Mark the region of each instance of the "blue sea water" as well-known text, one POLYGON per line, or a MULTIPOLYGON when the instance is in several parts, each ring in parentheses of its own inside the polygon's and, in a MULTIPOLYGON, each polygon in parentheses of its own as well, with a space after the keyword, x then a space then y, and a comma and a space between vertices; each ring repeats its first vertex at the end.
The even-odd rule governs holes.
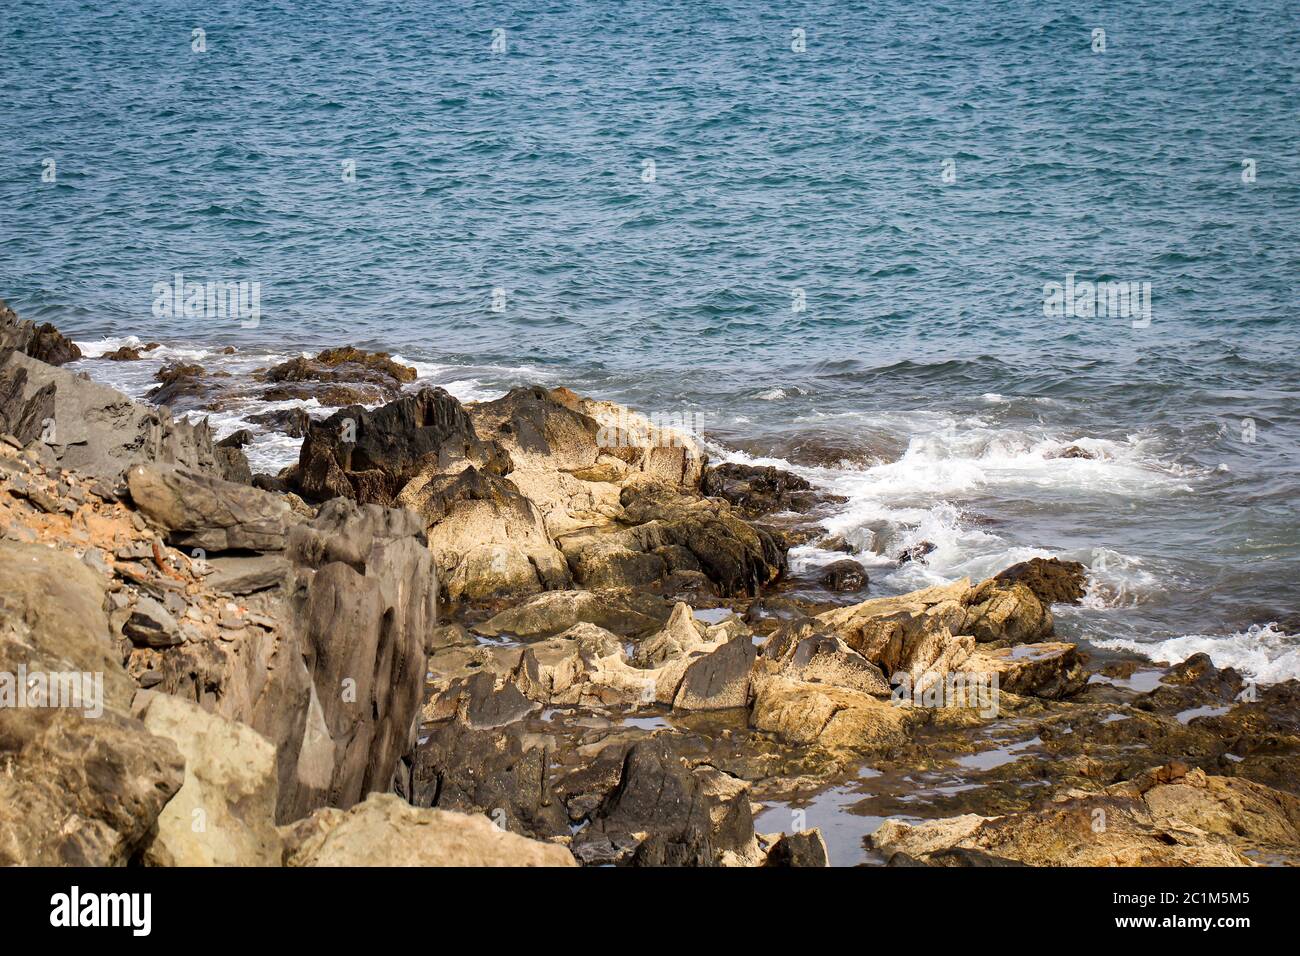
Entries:
MULTIPOLYGON (((1166 661, 1200 650, 1269 681, 1299 675, 1300 514, 1297 290, 1300 283, 1300 13, 1286 0, 1144 4, 1053 2, 442 2, 118 3, 5 0, 0 30, 0 294, 25 317, 54 322, 87 347, 86 371, 140 395, 161 358, 187 356, 245 371, 297 350, 347 343, 393 350, 466 400, 526 382, 557 384, 698 422, 715 455, 789 465, 850 499, 826 524, 856 544, 880 592, 987 572, 1036 553, 1084 560, 1094 581, 1085 608, 1062 612, 1060 630, 1103 648, 1135 647, 1166 661), (155 315, 154 284, 185 279, 260 282, 260 322, 155 315), (1044 315, 1044 284, 1077 280, 1151 283, 1151 316, 1044 315), (110 363, 93 357, 128 336, 165 343, 150 364, 110 363), (939 545, 928 566, 894 567, 888 555, 920 539, 939 545), (1104 456, 1096 460, 1051 457, 1073 444, 1104 456)), ((292 444, 263 434, 254 454, 265 468, 293 459, 292 444)), ((828 555, 802 547, 795 567, 811 568, 828 555)), ((233 429, 252 405, 217 418, 233 429)))

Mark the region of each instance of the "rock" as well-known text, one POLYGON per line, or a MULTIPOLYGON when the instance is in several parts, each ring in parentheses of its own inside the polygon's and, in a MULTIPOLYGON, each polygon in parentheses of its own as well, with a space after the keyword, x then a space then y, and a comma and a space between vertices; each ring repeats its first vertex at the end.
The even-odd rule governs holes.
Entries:
POLYGON ((100 358, 113 361, 139 361, 142 357, 141 351, 138 347, 126 346, 125 345, 114 350, 104 353, 100 358))
POLYGON ((238 429, 226 437, 216 442, 216 447, 223 448, 240 448, 253 442, 253 433, 248 429, 238 429))
POLYGON ((807 831, 782 835, 769 851, 764 863, 764 867, 828 867, 829 863, 827 848, 819 830, 815 828, 807 831))
POLYGON ((785 743, 796 746, 815 744, 828 749, 885 750, 907 743, 914 731, 928 719, 928 713, 917 708, 897 706, 869 695, 824 684, 798 681, 760 671, 754 676, 755 700, 750 720, 754 729, 775 734, 785 743))
POLYGON ((116 482, 131 463, 153 462, 171 464, 206 474, 220 474, 220 466, 213 448, 211 430, 205 421, 195 424, 174 421, 157 410, 133 402, 120 393, 16 352, 0 355, 0 432, 9 431, 24 444, 39 440, 53 455, 58 464, 87 477, 116 482))
POLYGON ((838 635, 825 633, 808 621, 783 623, 769 638, 763 648, 763 659, 778 664, 781 675, 793 680, 833 686, 875 696, 888 697, 891 688, 880 668, 852 649, 838 635))
POLYGON ((747 784, 706 763, 689 768, 658 737, 631 745, 620 763, 618 782, 590 816, 591 822, 574 836, 571 846, 575 857, 585 864, 635 862, 640 865, 715 865, 757 862, 759 855, 755 838, 747 784))
POLYGON ((1048 459, 1096 459, 1104 456, 1089 451, 1077 445, 1071 445, 1060 449, 1048 452, 1043 456, 1048 459))
POLYGON ((46 323, 39 326, 29 320, 20 320, 12 308, 0 299, 0 354, 10 350, 16 350, 38 361, 57 366, 79 359, 82 355, 80 348, 60 333, 52 324, 46 323))
POLYGON ((184 762, 174 745, 149 734, 140 723, 108 710, 99 718, 88 718, 78 711, 62 708, 0 708, 0 866, 122 866, 137 860, 148 844, 160 812, 182 785, 184 762))
POLYGON ((969 581, 963 579, 950 585, 937 586, 895 597, 873 599, 845 608, 838 608, 818 615, 816 621, 842 638, 849 647, 880 668, 891 684, 907 678, 918 691, 959 665, 974 647, 974 640, 962 632, 968 614, 963 602, 969 590, 969 581))
POLYGON ((825 567, 819 578, 819 583, 829 590, 836 592, 846 592, 862 590, 867 586, 869 579, 866 571, 859 561, 851 559, 843 559, 831 563, 825 567))
POLYGON ((122 631, 136 646, 157 648, 174 646, 183 642, 177 621, 162 605, 150 598, 141 595, 134 606, 125 609, 122 631))
POLYGON ((457 812, 482 814, 501 824, 506 831, 540 839, 569 834, 569 818, 562 804, 551 791, 549 776, 554 770, 547 745, 513 727, 475 728, 457 719, 431 727, 427 739, 416 752, 411 769, 410 798, 413 805, 457 812))
POLYGON ((508 636, 526 640, 558 634, 582 623, 592 624, 621 636, 641 637, 662 627, 670 617, 674 606, 658 597, 626 589, 552 591, 537 595, 502 611, 485 622, 473 626, 475 633, 488 637, 508 636))
POLYGON ((183 761, 173 744, 150 735, 141 723, 128 715, 134 687, 114 650, 104 609, 104 580, 70 554, 47 546, 0 542, 0 701, 0 865, 85 866, 123 865, 138 858, 163 807, 182 785, 183 761), (43 685, 25 682, 28 706, 18 706, 16 674, 44 675, 44 697, 33 697, 43 685), (39 701, 56 706, 31 706, 39 701))
POLYGON ((622 530, 594 530, 559 538, 559 543, 574 573, 575 582, 588 587, 643 586, 651 576, 667 572, 664 548, 680 548, 689 553, 701 569, 700 573, 721 596, 753 596, 784 573, 787 565, 785 544, 778 534, 736 518, 725 504, 678 494, 672 488, 653 480, 628 480, 620 494, 622 530))
POLYGON ((1076 644, 1050 642, 995 649, 980 646, 961 665, 958 672, 968 674, 997 675, 997 688, 1004 692, 1059 700, 1074 695, 1086 685, 1088 676, 1081 662, 1076 644))
POLYGON ((144 692, 137 698, 136 711, 151 734, 174 742, 185 761, 184 784, 158 816, 157 835, 143 857, 148 864, 184 866, 277 866, 282 862, 281 839, 275 827, 277 789, 274 746, 250 727, 210 714, 193 703, 163 694, 144 692))
POLYGON ((968 606, 964 623, 960 627, 962 632, 970 634, 979 642, 1007 641, 1013 643, 1039 642, 1053 634, 1054 620, 1048 607, 1040 601, 1033 590, 1023 583, 1009 583, 993 578, 982 582, 970 590, 963 599, 968 606))
POLYGON ((198 548, 211 552, 235 550, 267 551, 284 550, 292 520, 290 508, 283 498, 254 488, 175 468, 152 465, 135 465, 126 474, 132 499, 143 514, 167 536, 168 542, 185 549, 198 548))
POLYGON ((307 433, 310 425, 313 420, 306 410, 300 407, 275 410, 248 416, 245 420, 283 433, 291 437, 304 437, 307 433))
POLYGON ((347 811, 325 809, 286 830, 286 866, 575 866, 573 856, 562 846, 535 841, 498 829, 487 817, 413 807, 392 794, 376 794, 347 811))
POLYGON ((920 562, 925 563, 925 557, 936 549, 936 545, 928 541, 922 541, 898 553, 895 559, 899 565, 910 562, 920 562))
POLYGON ((520 494, 512 482, 470 466, 453 475, 419 475, 406 484, 395 501, 421 517, 449 602, 531 594, 565 587, 570 583, 568 566, 549 535, 541 515, 531 501, 520 494))
POLYGON ((806 512, 817 504, 817 497, 808 481, 798 475, 769 466, 754 466, 736 463, 725 463, 707 468, 701 484, 701 492, 708 497, 722 498, 749 517, 757 517, 775 512, 789 511, 806 512))
POLYGON ((1085 566, 1079 562, 1069 561, 1063 562, 1056 558, 1046 559, 1035 558, 1008 567, 992 579, 1007 584, 1021 583, 1029 588, 1044 606, 1056 603, 1079 604, 1085 593, 1087 584, 1085 566))
POLYGON ((359 407, 345 408, 321 422, 312 421, 300 452, 297 481, 303 497, 313 502, 341 496, 367 503, 391 505, 408 482, 418 475, 447 474, 471 465, 496 476, 510 471, 509 459, 499 447, 479 440, 471 421, 459 402, 443 390, 426 388, 372 411, 359 407))
POLYGON ((297 357, 275 366, 265 372, 264 379, 280 386, 268 390, 263 396, 269 400, 288 398, 318 398, 323 405, 348 405, 357 403, 353 400, 340 401, 330 395, 346 388, 351 399, 364 397, 366 403, 389 401, 399 397, 401 385, 414 381, 417 375, 416 369, 394 362, 388 353, 378 352, 372 353, 349 346, 323 350, 313 358, 297 357))
POLYGON ((208 398, 216 384, 210 378, 217 377, 228 377, 228 373, 209 373, 199 364, 176 361, 167 364, 160 368, 154 377, 160 384, 146 393, 146 398, 154 404, 171 406, 186 400, 195 400, 208 398))
POLYGON ((276 745, 277 821, 293 820, 322 805, 351 806, 371 791, 389 789, 399 763, 413 752, 427 658, 424 642, 436 622, 437 578, 416 517, 408 512, 336 499, 323 505, 316 517, 292 527, 284 551, 267 554, 281 565, 278 573, 264 560, 254 575, 281 578, 282 586, 259 591, 247 599, 258 611, 241 615, 250 624, 229 639, 190 642, 164 651, 137 651, 132 655, 160 654, 147 668, 163 675, 155 688, 193 701, 224 719, 246 723, 276 745))
POLYGON ((889 819, 867 841, 887 856, 902 853, 913 860, 930 865, 965 865, 978 856, 1039 866, 1251 866, 1245 851, 1282 847, 1293 850, 1300 836, 1296 828, 1300 800, 1248 781, 1206 776, 1202 771, 1171 767, 1149 772, 1143 778, 1110 786, 1102 794, 1068 795, 1041 810, 998 817, 968 816, 913 825, 889 819))

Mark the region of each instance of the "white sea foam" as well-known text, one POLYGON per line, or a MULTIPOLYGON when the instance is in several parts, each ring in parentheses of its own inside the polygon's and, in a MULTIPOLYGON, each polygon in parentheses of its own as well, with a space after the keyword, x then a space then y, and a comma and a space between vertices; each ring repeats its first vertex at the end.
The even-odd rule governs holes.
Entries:
POLYGON ((1244 631, 1223 635, 1188 635, 1150 643, 1126 639, 1096 640, 1098 647, 1134 652, 1160 663, 1177 664, 1198 653, 1206 653, 1217 667, 1232 667, 1260 683, 1275 683, 1300 677, 1300 636, 1284 633, 1273 623, 1262 625, 1253 625, 1244 631))

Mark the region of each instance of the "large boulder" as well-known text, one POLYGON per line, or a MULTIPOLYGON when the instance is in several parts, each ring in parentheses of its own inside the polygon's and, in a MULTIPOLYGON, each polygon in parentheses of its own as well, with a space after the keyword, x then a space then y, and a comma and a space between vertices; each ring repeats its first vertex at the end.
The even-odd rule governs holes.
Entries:
POLYGON ((800 476, 769 466, 755 466, 737 463, 726 463, 707 468, 701 484, 701 491, 705 496, 722 498, 748 517, 759 517, 773 512, 788 511, 803 512, 809 510, 818 503, 817 495, 808 481, 800 476))
POLYGON ((623 753, 610 753, 608 761, 617 774, 614 785, 587 817, 590 822, 572 839, 573 854, 584 864, 686 865, 701 866, 757 864, 761 859, 754 832, 748 784, 704 762, 689 766, 659 738, 633 744, 623 753))
POLYGON ((512 482, 470 466, 454 474, 421 474, 411 479, 398 495, 395 501, 421 517, 447 597, 451 602, 535 593, 567 587, 570 580, 567 563, 549 536, 544 520, 532 501, 520 494, 512 482))
POLYGON ((291 509, 284 497, 239 484, 173 467, 150 465, 132 465, 126 476, 132 500, 143 514, 165 534, 170 544, 187 549, 200 548, 206 552, 241 551, 280 551, 285 547, 292 521, 291 509))
POLYGON ((1079 562, 1036 558, 1007 567, 993 579, 1008 585, 1019 583, 1029 588, 1044 606, 1056 603, 1079 604, 1085 594, 1087 583, 1085 566, 1079 562))
POLYGON ((260 587, 243 600, 250 604, 243 628, 219 640, 194 640, 165 650, 141 649, 132 652, 156 679, 155 689, 193 700, 220 717, 247 724, 276 745, 277 821, 293 820, 321 805, 350 806, 372 791, 389 789, 399 763, 414 750, 427 656, 424 642, 436 623, 437 579, 418 519, 410 512, 336 499, 323 505, 315 518, 294 526, 283 551, 263 556, 265 566, 255 571, 260 587))
POLYGON ((420 473, 451 473, 471 464, 496 476, 510 471, 510 460, 499 447, 479 440, 469 417, 459 402, 441 388, 424 388, 372 411, 358 405, 342 409, 323 421, 310 421, 300 453, 295 479, 303 497, 313 502, 341 496, 365 503, 392 504, 406 483, 420 473))
POLYGON ((169 695, 145 692, 138 695, 135 710, 150 733, 173 742, 185 760, 184 784, 157 818, 157 833, 144 857, 146 864, 184 866, 276 866, 281 864, 281 840, 275 826, 277 788, 274 746, 250 727, 208 713, 196 704, 169 695))
POLYGON ((555 591, 536 595, 505 609, 473 628, 476 633, 489 638, 507 637, 530 640, 562 633, 579 624, 591 624, 625 637, 642 637, 661 628, 672 614, 673 605, 657 596, 629 589, 596 589, 555 591))
POLYGON ((1103 793, 1066 795, 1041 810, 996 817, 964 816, 915 824, 889 819, 867 840, 892 862, 951 866, 1023 864, 1045 866, 1252 866, 1247 854, 1280 850, 1293 854, 1300 839, 1300 799, 1248 781, 1204 775, 1203 771, 1170 765, 1108 788, 1103 793))
POLYGON ((564 846, 536 841, 500 829, 485 816, 414 807, 392 794, 376 794, 347 811, 326 808, 285 830, 286 844, 285 864, 298 867, 344 866, 569 867, 576 865, 572 854, 564 846))

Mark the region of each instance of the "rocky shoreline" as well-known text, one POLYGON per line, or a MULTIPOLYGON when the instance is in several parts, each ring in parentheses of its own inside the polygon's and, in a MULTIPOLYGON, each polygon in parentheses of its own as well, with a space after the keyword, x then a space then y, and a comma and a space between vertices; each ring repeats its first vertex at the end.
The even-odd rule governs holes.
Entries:
MULTIPOLYGON (((796 541, 842 551, 818 523, 827 496, 779 469, 711 463, 691 437, 567 389, 516 388, 496 400, 464 404, 386 355, 343 346, 258 371, 252 385, 262 397, 344 406, 321 420, 292 408, 262 423, 303 440, 297 463, 276 474, 252 474, 239 432, 222 439, 171 412, 211 410, 248 385, 182 362, 164 367, 146 404, 63 369, 81 353, 54 328, 24 322, 0 303, 0 675, 100 675, 100 707, 0 706, 0 863, 43 865, 827 865, 1246 865, 1300 863, 1300 681, 1258 687, 1200 655, 1169 669, 1133 658, 1098 661, 1056 635, 1052 605, 1078 603, 1087 585, 1082 565, 1034 558, 982 581, 961 580, 903 595, 874 597, 865 567, 845 556, 815 571, 816 587, 792 586, 787 553, 796 541)), ((138 362, 148 346, 105 357, 138 362)), ((925 561, 922 544, 895 559, 925 561)))

